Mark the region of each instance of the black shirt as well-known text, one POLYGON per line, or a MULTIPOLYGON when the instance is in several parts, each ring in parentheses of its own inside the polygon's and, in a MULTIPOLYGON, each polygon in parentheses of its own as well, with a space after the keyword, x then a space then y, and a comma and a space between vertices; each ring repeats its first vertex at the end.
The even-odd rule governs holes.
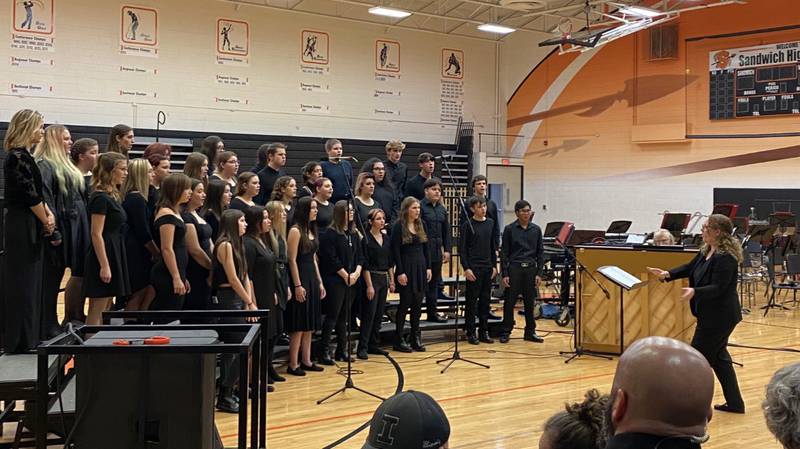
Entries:
POLYGON ((375 237, 368 231, 364 240, 364 270, 381 271, 388 271, 394 264, 392 258, 391 245, 389 235, 383 234, 382 238, 383 242, 379 244, 375 237))
POLYGON ((511 264, 524 263, 536 263, 537 274, 541 271, 543 263, 543 245, 541 229, 536 224, 529 222, 527 228, 523 229, 518 220, 516 220, 505 227, 502 238, 501 261, 501 267, 503 276, 508 276, 508 269, 511 264))
POLYGON ((407 178, 407 165, 402 162, 395 163, 387 159, 384 161, 384 165, 386 172, 385 176, 391 182, 391 186, 398 200, 398 205, 402 200, 401 196, 405 193, 407 178))
POLYGON ((8 151, 6 155, 4 168, 5 180, 5 207, 29 208, 44 202, 44 188, 40 170, 30 152, 24 148, 16 148, 8 151))
POLYGON ((272 169, 268 164, 263 169, 256 173, 259 179, 260 185, 260 190, 258 195, 254 198, 254 202, 260 205, 264 205, 269 201, 273 191, 274 185, 278 178, 287 175, 282 169, 276 170, 272 169))
POLYGON ((431 178, 425 178, 418 174, 417 175, 407 180, 404 191, 404 196, 406 197, 411 196, 421 200, 425 198, 424 187, 425 182, 431 178))
POLYGON ((440 201, 434 206, 427 198, 421 201, 421 217, 426 227, 426 231, 428 238, 431 257, 432 262, 438 262, 442 260, 442 246, 448 253, 451 249, 450 225, 448 213, 440 201))
POLYGON ((669 437, 647 434, 630 432, 632 433, 627 433, 617 434, 609 440, 606 449, 697 449, 702 448, 700 444, 693 442, 688 438, 682 437, 669 437))
POLYGON ((321 235, 323 231, 329 227, 332 222, 333 218, 334 203, 329 200, 327 205, 322 204, 321 202, 317 201, 317 206, 318 208, 316 221, 317 223, 318 233, 321 235))
POLYGON ((387 224, 393 223, 397 217, 399 210, 399 198, 394 188, 390 184, 385 181, 381 181, 380 183, 376 182, 373 197, 381 206, 381 208, 384 212, 387 224))
POLYGON ((329 161, 324 161, 320 164, 322 168, 324 177, 330 179, 333 189, 333 193, 330 201, 334 203, 340 200, 347 199, 351 196, 351 189, 353 186, 353 170, 349 161, 341 160, 337 163, 329 161))
MULTIPOLYGON (((490 199, 486 198, 487 210, 486 217, 491 219, 494 221, 497 232, 497 245, 499 248, 500 242, 500 232, 501 222, 499 218, 497 206, 495 202, 490 199)), ((473 214, 472 210, 467 206, 465 201, 465 208, 468 218, 472 218, 473 214)), ((462 220, 465 220, 463 212, 461 215, 462 220)))
POLYGON ((356 213, 359 217, 354 218, 359 229, 364 233, 368 232, 370 226, 369 225, 368 217, 370 212, 374 209, 382 209, 381 203, 373 198, 373 204, 371 206, 364 204, 357 196, 354 201, 356 209, 356 213))
POLYGON ((349 273, 353 273, 357 266, 363 265, 363 260, 359 235, 349 234, 340 234, 334 228, 329 228, 320 234, 320 250, 318 254, 320 273, 326 279, 341 279, 338 273, 339 269, 343 269, 349 273))
POLYGON ((497 245, 496 226, 491 218, 487 218, 482 221, 478 221, 473 218, 468 222, 461 223, 461 230, 460 234, 461 238, 459 247, 461 264, 464 270, 482 268, 492 268, 496 266, 497 262, 497 245))

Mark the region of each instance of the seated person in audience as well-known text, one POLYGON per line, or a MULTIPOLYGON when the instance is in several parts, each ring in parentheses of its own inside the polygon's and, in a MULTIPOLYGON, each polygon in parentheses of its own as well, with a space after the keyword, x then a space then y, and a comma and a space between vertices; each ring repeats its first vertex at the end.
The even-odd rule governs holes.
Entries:
POLYGON ((766 397, 762 405, 766 421, 767 427, 785 449, 800 449, 800 363, 794 363, 778 370, 771 379, 766 388, 766 397))
POLYGON ((321 164, 323 172, 323 176, 331 180, 333 187, 333 193, 330 199, 334 204, 341 200, 346 200, 352 197, 352 189, 354 185, 353 172, 352 167, 349 161, 341 159, 343 153, 341 140, 335 139, 328 139, 325 144, 325 150, 327 154, 327 160, 324 160, 321 164))
POLYGON ((544 431, 539 441, 539 449, 604 449, 606 442, 601 434, 604 427, 604 413, 609 400, 609 395, 602 395, 594 388, 585 393, 583 403, 565 404, 565 409, 550 417, 544 425, 544 431))
POLYGON ((608 406, 606 410, 607 449, 695 449, 708 440, 706 430, 713 413, 711 406, 714 390, 714 374, 705 357, 695 349, 684 343, 667 337, 647 337, 634 342, 621 356, 617 367, 608 406))
POLYGON ((437 402, 430 396, 424 393, 416 391, 407 391, 396 394, 384 401, 376 410, 371 420, 368 438, 362 449, 447 449, 450 432, 450 426, 447 416, 437 402))
POLYGON ((676 245, 675 240, 673 235, 668 230, 664 229, 660 229, 653 233, 652 245, 657 246, 663 246, 676 245))

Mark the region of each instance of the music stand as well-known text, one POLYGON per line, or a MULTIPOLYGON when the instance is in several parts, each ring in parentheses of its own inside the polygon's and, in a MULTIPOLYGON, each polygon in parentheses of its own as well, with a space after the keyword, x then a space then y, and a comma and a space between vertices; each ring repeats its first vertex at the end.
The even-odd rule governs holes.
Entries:
POLYGON ((566 245, 570 247, 583 244, 589 244, 596 243, 596 240, 599 239, 603 240, 605 237, 605 231, 593 230, 574 230, 567 241, 566 245))
POLYGON ((645 282, 616 266, 604 266, 597 269, 598 272, 620 288, 620 296, 619 300, 620 308, 619 320, 620 324, 620 356, 624 351, 624 295, 625 291, 629 291, 644 286, 645 282))
POLYGON ((633 221, 625 220, 616 220, 611 223, 608 228, 605 232, 608 234, 622 234, 627 233, 631 226, 633 221))
POLYGON ((714 205, 712 212, 712 214, 719 214, 727 216, 729 219, 733 219, 737 214, 739 206, 738 204, 728 203, 719 203, 714 205))
POLYGON ((675 236, 679 237, 687 227, 691 219, 691 214, 685 213, 665 213, 661 223, 660 228, 668 230, 675 236))

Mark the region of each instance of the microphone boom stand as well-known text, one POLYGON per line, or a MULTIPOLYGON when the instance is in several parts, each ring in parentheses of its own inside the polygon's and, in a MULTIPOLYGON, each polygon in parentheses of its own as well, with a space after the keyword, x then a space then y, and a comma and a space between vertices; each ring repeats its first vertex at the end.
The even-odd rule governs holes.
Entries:
MULTIPOLYGON (((448 362, 440 372, 442 375, 451 367, 454 362, 459 360, 488 369, 491 367, 462 357, 459 348, 459 338, 458 334, 459 328, 459 287, 460 283, 459 268, 460 267, 456 266, 455 274, 455 299, 456 303, 454 337, 454 351, 450 357, 436 361, 437 364, 448 362)), ((463 197, 459 196, 459 201, 460 211, 466 219, 470 228, 474 235, 474 229, 467 212, 463 197)), ((447 162, 447 158, 443 156, 442 160, 452 186, 455 186, 455 179, 447 162)), ((459 241, 463 237, 459 234, 459 241)))

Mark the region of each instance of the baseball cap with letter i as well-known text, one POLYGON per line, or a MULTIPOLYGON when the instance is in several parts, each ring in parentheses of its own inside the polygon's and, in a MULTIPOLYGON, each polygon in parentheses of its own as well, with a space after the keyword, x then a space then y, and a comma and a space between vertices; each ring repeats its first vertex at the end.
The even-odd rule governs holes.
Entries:
POLYGON ((396 394, 385 401, 377 408, 371 420, 369 435, 362 449, 440 449, 448 442, 450 433, 449 421, 443 410, 433 398, 425 393, 414 391, 409 391, 396 394))

